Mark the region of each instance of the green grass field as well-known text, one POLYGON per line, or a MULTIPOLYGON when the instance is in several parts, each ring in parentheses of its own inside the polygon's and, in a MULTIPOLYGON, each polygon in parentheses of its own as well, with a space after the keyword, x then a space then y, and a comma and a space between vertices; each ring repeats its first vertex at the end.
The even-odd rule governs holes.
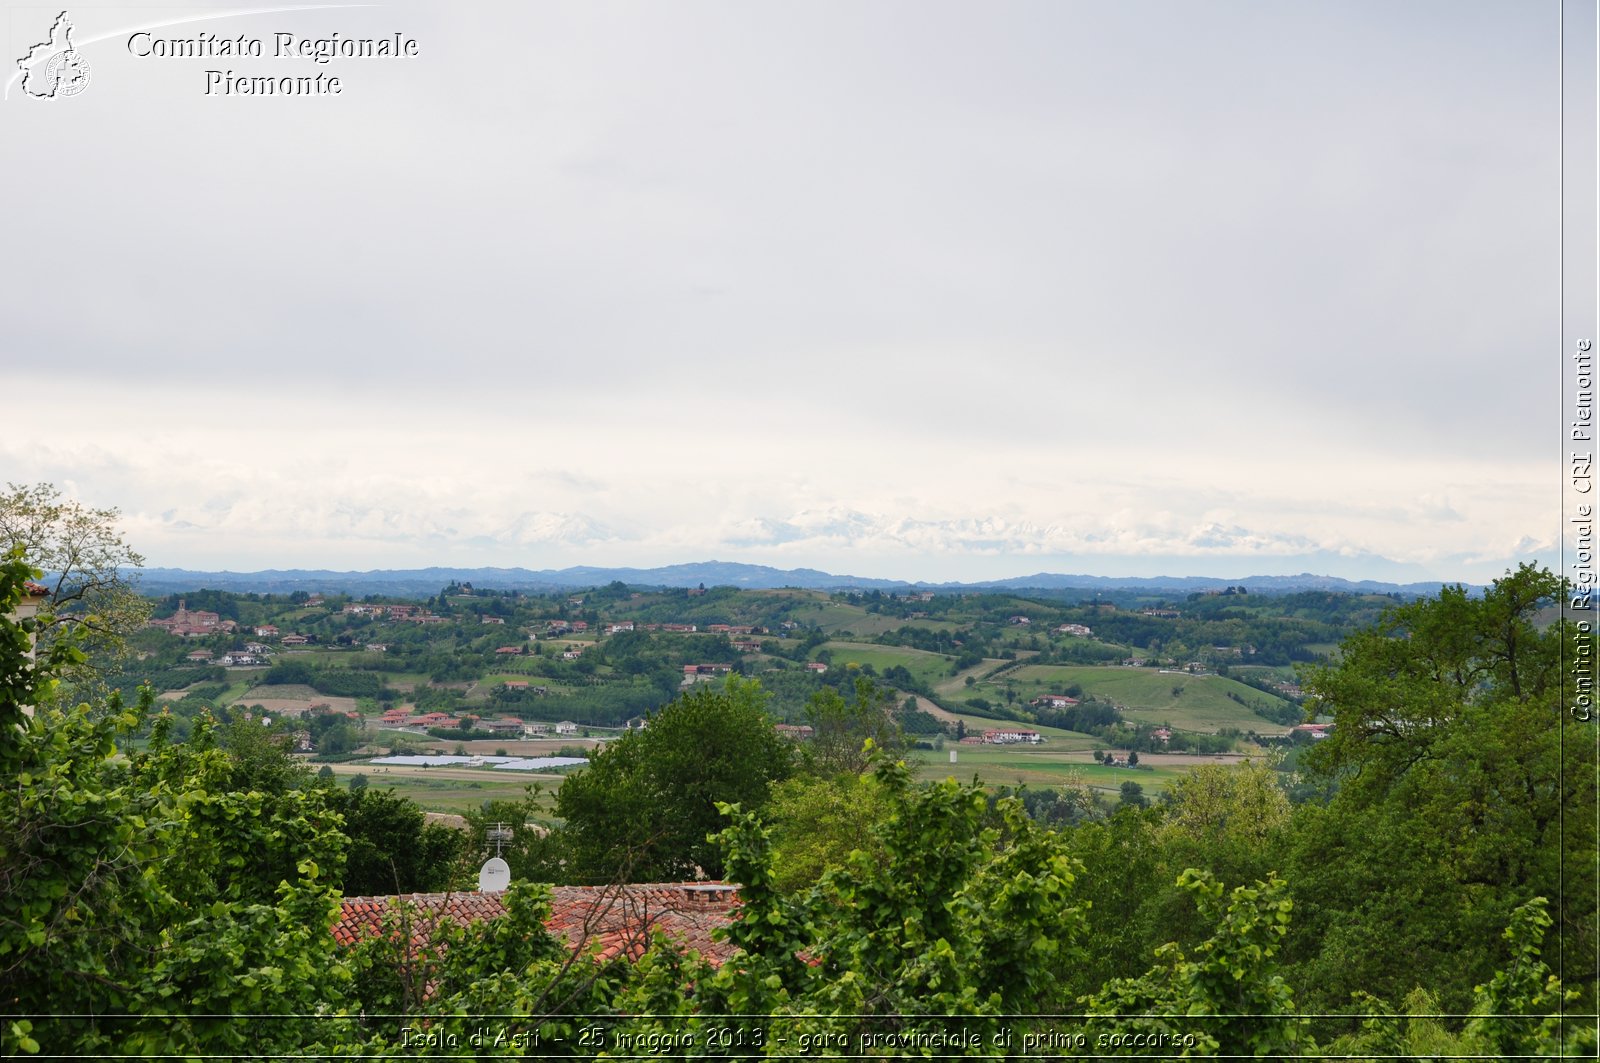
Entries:
POLYGON ((934 683, 933 688, 936 694, 941 700, 953 703, 971 695, 965 679, 970 675, 975 681, 1005 662, 1000 659, 983 659, 979 664, 964 670, 954 676, 946 676, 934 683))
MULTIPOLYGON (((346 785, 349 778, 359 774, 367 777, 369 786, 381 789, 392 788, 398 794, 409 798, 425 811, 459 814, 480 808, 483 802, 493 800, 521 800, 529 783, 540 785, 540 810, 548 815, 553 808, 554 792, 559 787, 560 777, 519 772, 456 770, 408 768, 361 764, 335 764, 332 768, 341 785, 346 785)), ((310 764, 311 770, 316 771, 321 765, 310 764)))
MULTIPOLYGON (((1039 694, 1061 692, 1075 683, 1087 693, 1114 701, 1132 722, 1168 724, 1183 731, 1213 732, 1230 727, 1264 734, 1285 732, 1289 728, 1275 724, 1228 697, 1231 692, 1249 703, 1278 706, 1290 704, 1285 700, 1221 676, 1197 676, 1139 668, 1079 666, 1026 665, 1000 678, 1015 680, 1019 700, 1026 701, 1039 694)), ((987 684, 979 683, 976 689, 983 690, 987 684)))
POLYGON ((918 680, 932 685, 948 677, 950 660, 938 653, 910 648, 848 642, 828 642, 823 647, 832 653, 832 667, 842 668, 852 663, 872 666, 879 674, 891 667, 903 666, 918 680))
POLYGON ((251 673, 244 673, 237 676, 230 673, 228 689, 217 699, 221 704, 228 705, 237 701, 248 691, 255 687, 256 682, 261 673, 255 672, 251 673))
POLYGON ((1160 792, 1173 780, 1189 770, 1188 765, 1129 768, 1109 768, 1096 763, 1083 753, 1070 753, 1049 744, 1038 746, 957 746, 957 764, 948 763, 949 753, 919 753, 920 760, 912 765, 918 781, 937 781, 951 776, 963 782, 976 777, 987 787, 1024 785, 1040 787, 1080 784, 1115 793, 1125 781, 1139 782, 1147 795, 1160 792))
POLYGON ((841 603, 829 602, 795 610, 794 618, 804 623, 814 623, 826 633, 831 634, 847 630, 855 635, 869 637, 895 630, 907 622, 901 618, 884 614, 869 613, 859 607, 841 603))
MULTIPOLYGON (((1107 743, 1088 734, 1034 723, 1022 723, 986 717, 967 712, 954 712, 946 710, 935 714, 940 720, 953 719, 963 721, 969 735, 978 736, 988 729, 1011 727, 1019 727, 1036 731, 1047 740, 1045 744, 1050 751, 1073 751, 1086 752, 1095 748, 1105 748, 1107 743)), ((926 738, 929 736, 909 736, 926 738)))

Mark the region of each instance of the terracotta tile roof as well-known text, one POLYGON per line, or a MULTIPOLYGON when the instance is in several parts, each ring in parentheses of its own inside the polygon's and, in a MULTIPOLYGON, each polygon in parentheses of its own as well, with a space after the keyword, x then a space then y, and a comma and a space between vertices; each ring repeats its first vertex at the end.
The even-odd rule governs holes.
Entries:
MULTIPOLYGON (((733 950, 727 942, 713 941, 711 931, 734 921, 738 907, 738 886, 714 882, 689 882, 603 886, 553 886, 548 929, 568 942, 576 951, 595 951, 603 960, 623 955, 633 959, 642 954, 657 929, 716 964, 724 961, 733 950)), ((413 912, 411 928, 412 945, 425 943, 435 923, 444 920, 460 923, 496 918, 505 913, 500 893, 458 892, 345 898, 332 931, 337 942, 346 946, 379 933, 386 915, 401 901, 413 912)))

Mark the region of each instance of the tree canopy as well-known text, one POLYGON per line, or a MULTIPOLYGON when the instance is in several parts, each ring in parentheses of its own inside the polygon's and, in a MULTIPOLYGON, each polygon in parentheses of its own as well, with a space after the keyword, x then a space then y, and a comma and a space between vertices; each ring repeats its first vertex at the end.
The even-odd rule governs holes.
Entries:
POLYGON ((561 819, 567 882, 656 881, 722 876, 722 853, 707 837, 723 826, 717 803, 730 802, 755 807, 764 803, 772 786, 793 771, 793 746, 776 733, 759 684, 731 676, 720 690, 704 686, 693 688, 652 716, 643 730, 633 731, 597 751, 586 768, 567 777, 557 795, 556 813, 561 819))
MULTIPOLYGON (((1556 924, 1571 955, 1592 955, 1595 930, 1595 746, 1592 729, 1563 710, 1576 699, 1576 673, 1563 665, 1563 649, 1594 638, 1569 621, 1544 622, 1541 614, 1564 599, 1563 582, 1548 572, 1523 565, 1476 598, 1449 587, 1436 598, 1394 607, 1372 628, 1348 639, 1337 662, 1311 670, 1305 679, 1316 711, 1334 716, 1333 732, 1304 758, 1311 781, 1331 796, 1298 809, 1287 867, 1293 890, 1307 914, 1292 949, 1303 981, 1317 989, 1317 1006, 1343 1008, 1358 990, 1397 1000, 1421 985, 1447 1009, 1463 1010, 1498 960, 1479 943, 1492 940, 1517 909, 1539 895, 1552 899, 1556 924)), ((1574 981, 1593 997, 1593 970, 1574 981)))
POLYGON ((49 595, 38 636, 48 645, 62 628, 73 627, 76 646, 97 661, 93 668, 81 662, 61 670, 64 679, 76 683, 92 679, 126 652, 126 638, 150 616, 150 603, 137 593, 134 580, 144 558, 126 543, 116 525, 120 515, 115 508, 93 508, 66 497, 52 484, 19 485, 9 482, 0 494, 0 551, 20 548, 22 559, 36 570, 49 595))

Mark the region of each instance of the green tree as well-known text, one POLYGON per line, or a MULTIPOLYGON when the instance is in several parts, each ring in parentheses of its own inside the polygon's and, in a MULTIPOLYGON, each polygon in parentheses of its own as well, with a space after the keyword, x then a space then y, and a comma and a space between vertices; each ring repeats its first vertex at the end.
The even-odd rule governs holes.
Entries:
POLYGON ((995 1034, 1031 1028, 1001 1016, 1060 1009, 1060 978, 1080 957, 1082 914, 1074 893, 1077 870, 1055 834, 1033 824, 1015 798, 1004 799, 992 810, 981 788, 949 782, 915 787, 904 763, 881 759, 872 774, 891 812, 875 827, 876 845, 858 851, 799 896, 775 888, 770 875, 770 834, 752 814, 724 805, 734 821, 721 835, 730 876, 743 883, 740 919, 728 932, 736 954, 718 968, 696 963, 664 964, 619 998, 617 1010, 634 1016, 622 1028, 632 1034, 694 1031, 698 1042, 729 1013, 768 1015, 762 1033, 770 1042, 743 1046, 743 1055, 787 1055, 778 1039, 794 1046, 800 1033, 841 1039, 847 1047, 817 1053, 856 1056, 863 1037, 877 1038, 877 1053, 892 1056, 922 1053, 949 1031, 951 1015, 991 1053, 995 1034))
POLYGON ((1235 1057, 1292 1057, 1311 1046, 1306 1020, 1298 1017, 1291 989, 1278 970, 1277 954, 1289 925, 1293 902, 1283 896, 1283 885, 1276 877, 1249 887, 1238 887, 1225 896, 1223 886, 1204 872, 1189 870, 1178 879, 1179 888, 1191 894, 1215 933, 1188 956, 1174 943, 1157 950, 1158 965, 1139 978, 1114 980, 1083 1001, 1089 1015, 1117 1017, 1116 1033, 1166 1039, 1112 1046, 1106 1054, 1149 1056, 1149 1045, 1176 1042, 1184 1055, 1235 1057))
POLYGON ((868 769, 867 743, 891 756, 904 748, 905 738, 895 718, 892 692, 880 687, 870 677, 856 677, 848 699, 827 685, 813 695, 807 706, 807 719, 814 732, 802 751, 803 765, 808 772, 823 777, 858 776, 868 769))
POLYGON ((159 725, 148 749, 119 758, 116 743, 134 732, 148 703, 125 712, 114 698, 100 711, 44 705, 6 747, 6 766, 18 781, 3 793, 4 846, 0 848, 0 1001, 6 1012, 23 1017, 0 1033, 0 1049, 95 1056, 186 1053, 275 1055, 298 1050, 328 1033, 322 1020, 294 1021, 293 1016, 314 1016, 342 998, 341 972, 327 928, 336 905, 325 871, 338 874, 343 840, 318 788, 275 795, 229 790, 230 763, 199 726, 196 741, 172 746, 159 725), (285 1017, 282 1022, 241 1023, 203 1017, 241 1011, 285 1017), (100 1022, 45 1020, 60 1013, 106 1016, 100 1022))
POLYGON ((841 775, 830 777, 796 776, 775 785, 764 817, 771 825, 771 873, 774 889, 794 893, 817 883, 827 871, 845 866, 853 852, 881 853, 877 829, 892 811, 886 796, 872 775, 841 775))
POLYGON ((412 801, 389 790, 365 788, 330 791, 331 804, 343 819, 342 831, 350 841, 340 888, 346 896, 424 893, 450 888, 466 838, 461 832, 440 824, 428 824, 422 809, 412 801))
MULTIPOLYGON (((1593 730, 1563 711, 1576 700, 1575 670, 1561 668, 1563 645, 1594 660, 1594 637, 1566 621, 1544 624, 1541 611, 1565 598, 1562 582, 1548 572, 1524 565, 1475 598, 1460 588, 1447 588, 1436 598, 1393 607, 1374 628, 1347 638, 1337 663, 1310 670, 1304 680, 1316 711, 1334 716, 1333 733, 1304 756, 1308 780, 1332 797, 1297 809, 1288 874, 1305 916, 1287 950, 1316 1010, 1341 1010, 1356 991, 1398 1001, 1418 985, 1435 994, 1444 1010, 1462 1012, 1502 959, 1491 946, 1516 909, 1538 895, 1559 899, 1554 915, 1569 952, 1592 954, 1594 938, 1594 817, 1566 812, 1596 806, 1593 730)), ((1575 984, 1592 1005, 1593 979, 1575 984)))
POLYGON ((771 785, 789 776, 792 769, 792 745, 777 734, 764 707, 764 694, 757 682, 730 677, 723 688, 697 687, 654 714, 648 727, 599 748, 586 768, 567 777, 558 793, 556 813, 564 821, 560 832, 567 858, 566 878, 577 882, 646 881, 721 876, 722 854, 707 838, 721 826, 717 802, 735 802, 754 809, 765 803, 771 785))
POLYGON ((0 495, 0 552, 20 549, 24 561, 37 570, 49 594, 36 635, 46 647, 70 628, 75 644, 88 656, 86 662, 58 662, 57 673, 68 685, 99 683, 93 693, 106 692, 100 678, 106 671, 120 666, 129 654, 127 638, 143 626, 150 614, 150 603, 136 592, 134 581, 144 559, 123 540, 116 526, 120 514, 115 508, 95 509, 63 497, 58 487, 44 483, 28 486, 8 483, 0 495))

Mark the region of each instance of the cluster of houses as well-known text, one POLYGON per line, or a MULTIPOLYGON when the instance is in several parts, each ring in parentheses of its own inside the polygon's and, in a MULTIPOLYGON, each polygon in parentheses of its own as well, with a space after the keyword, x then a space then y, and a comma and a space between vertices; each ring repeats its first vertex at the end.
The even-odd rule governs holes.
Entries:
POLYGON ((427 611, 423 606, 411 604, 388 605, 368 603, 348 603, 343 608, 343 614, 376 618, 382 617, 392 620, 422 623, 442 623, 448 619, 427 611))
POLYGON ((224 652, 219 658, 208 650, 197 650, 184 655, 187 661, 196 664, 219 664, 225 666, 258 666, 266 664, 270 654, 266 647, 258 643, 249 643, 245 650, 224 652))
POLYGON ((220 633, 231 633, 237 629, 237 624, 231 620, 224 620, 216 612, 201 610, 187 610, 186 599, 180 599, 177 610, 172 617, 147 621, 145 626, 166 631, 176 636, 188 638, 202 637, 220 633))
MULTIPOLYGON (((636 631, 671 633, 697 633, 700 629, 697 624, 668 622, 642 624, 629 620, 607 624, 606 634, 611 635, 636 631)), ((746 636, 766 634, 766 629, 758 626, 722 624, 722 623, 708 625, 705 629, 707 633, 737 636, 746 636)), ((551 621, 552 625, 565 622, 551 621)), ((574 625, 573 630, 582 630, 574 625)), ((571 622, 575 625, 583 622, 571 622)))
POLYGON ((459 727, 463 721, 469 722, 471 730, 486 730, 502 737, 538 737, 552 732, 557 735, 577 735, 579 726, 570 720, 553 724, 524 720, 508 716, 486 721, 476 714, 466 713, 458 715, 439 711, 413 715, 413 709, 397 708, 385 711, 378 722, 381 727, 425 733, 432 729, 459 727))
MULTIPOLYGON (((1052 628, 1052 633, 1080 637, 1091 637, 1092 629, 1085 625, 1074 623, 1065 623, 1052 628)), ((1031 618, 1025 615, 1018 614, 1007 618, 1007 623, 1014 626, 1031 626, 1031 618)))

